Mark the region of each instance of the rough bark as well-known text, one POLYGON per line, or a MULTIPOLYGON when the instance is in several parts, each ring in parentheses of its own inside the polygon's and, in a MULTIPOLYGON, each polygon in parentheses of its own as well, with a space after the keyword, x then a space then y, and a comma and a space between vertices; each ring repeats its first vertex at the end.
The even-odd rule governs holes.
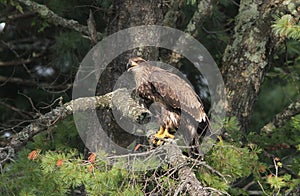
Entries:
MULTIPOLYGON (((111 18, 107 33, 108 35, 130 27, 138 26, 143 25, 158 25, 162 23, 163 15, 162 6, 162 2, 153 0, 146 1, 142 0, 130 0, 126 1, 120 0, 115 0, 113 4, 113 15, 109 18, 111 18)), ((126 65, 128 61, 129 57, 140 55, 149 60, 157 60, 158 56, 158 49, 146 47, 147 48, 143 48, 135 49, 131 51, 125 52, 109 64, 104 72, 102 73, 97 90, 97 94, 104 94, 112 91, 116 81, 117 81, 120 76, 126 69, 126 65)), ((98 115, 104 130, 109 130, 109 136, 118 144, 122 146, 127 146, 133 142, 136 138, 132 135, 122 130, 119 126, 114 120, 114 118, 110 111, 100 111, 98 115)), ((133 42, 137 42, 140 40, 134 40, 134 38, 127 38, 133 42)))
POLYGON ((191 168, 188 166, 186 158, 182 153, 178 146, 171 142, 167 144, 164 147, 166 151, 168 163, 170 164, 172 168, 174 168, 178 170, 178 174, 180 181, 183 185, 179 187, 182 189, 186 189, 189 194, 190 195, 194 196, 199 195, 209 195, 209 192, 206 190, 204 188, 198 180, 195 175, 191 168))
POLYGON ((259 92, 265 73, 269 66, 276 39, 272 36, 271 27, 273 19, 273 15, 279 8, 283 1, 283 0, 274 1, 272 0, 263 1, 259 0, 242 0, 240 3, 239 13, 236 18, 236 22, 234 32, 233 39, 227 47, 223 59, 222 72, 225 82, 227 98, 228 104, 226 108, 229 116, 236 116, 241 124, 242 130, 246 130, 255 100, 259 92))

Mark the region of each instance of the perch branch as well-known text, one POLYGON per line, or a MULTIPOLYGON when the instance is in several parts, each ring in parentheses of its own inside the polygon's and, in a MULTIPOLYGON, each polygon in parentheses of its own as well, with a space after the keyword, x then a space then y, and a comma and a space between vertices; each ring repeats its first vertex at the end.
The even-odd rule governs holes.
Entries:
MULTIPOLYGON (((191 162, 197 161, 197 163, 200 161, 185 156, 180 149, 175 140, 167 139, 165 142, 165 144, 152 150, 144 152, 131 154, 112 156, 103 159, 108 160, 112 164, 121 160, 125 160, 129 161, 126 165, 121 165, 130 168, 130 161, 136 160, 136 158, 143 158, 144 162, 147 158, 154 157, 161 159, 159 163, 160 165, 167 164, 170 166, 170 170, 173 170, 178 172, 179 179, 180 183, 179 187, 175 191, 174 195, 179 195, 181 192, 186 191, 191 195, 208 195, 212 192, 222 192, 209 187, 203 187, 199 181, 196 177, 191 167, 189 166, 191 162)), ((227 195, 226 191, 221 193, 227 195)), ((199 164, 202 165, 203 163, 199 164)))
MULTIPOLYGON (((150 117, 150 112, 132 99, 128 90, 126 89, 119 89, 101 96, 79 98, 66 103, 41 116, 18 133, 13 136, 9 144, 5 147, 0 149, 1 161, 1 165, 8 160, 13 160, 14 154, 19 148, 27 143, 29 139, 33 137, 33 136, 46 130, 50 127, 54 125, 59 121, 64 119, 75 112, 104 108, 115 108, 120 111, 122 115, 130 118, 139 123, 144 122, 150 117)), ((181 182, 179 193, 183 188, 191 195, 210 195, 210 189, 203 187, 196 177, 192 169, 188 165, 188 158, 182 154, 182 152, 176 144, 174 140, 168 140, 164 145, 154 151, 149 153, 157 154, 162 153, 166 155, 166 162, 173 168, 178 171, 178 175, 181 182)), ((146 152, 147 154, 144 153, 139 155, 146 156, 149 152, 146 152)), ((134 157, 140 154, 134 154, 132 155, 128 155, 134 157)))
MULTIPOLYGON (((39 4, 33 1, 27 0, 16 0, 16 1, 25 5, 26 5, 29 10, 37 13, 42 17, 47 19, 47 21, 56 25, 59 25, 79 32, 87 36, 91 35, 89 33, 88 27, 80 24, 77 21, 73 20, 68 20, 64 18, 59 16, 52 11, 46 6, 41 4, 39 4)), ((103 37, 101 33, 97 33, 99 41, 102 37, 103 37)))
MULTIPOLYGON (((22 146, 26 144, 33 136, 48 129, 50 127, 54 125, 59 121, 64 119, 75 112, 85 111, 90 110, 97 109, 110 108, 114 107, 122 112, 123 115, 132 119, 138 122, 142 122, 147 120, 150 116, 150 112, 146 109, 140 105, 135 102, 130 96, 129 92, 125 89, 118 89, 118 90, 111 92, 101 96, 79 98, 66 103, 41 116, 33 122, 25 127, 23 130, 13 136, 10 143, 6 146, 12 148, 16 151, 22 146), (114 105, 119 104, 121 105, 114 105)), ((1 153, 5 152, 0 152, 1 153)))
POLYGON ((275 116, 271 121, 262 128, 263 131, 272 131, 272 129, 280 127, 284 125, 284 123, 292 117, 298 114, 300 114, 300 99, 298 99, 298 100, 292 103, 281 112, 276 115, 275 116))
POLYGON ((188 165, 186 157, 182 154, 182 152, 179 147, 175 144, 173 143, 176 142, 172 140, 163 146, 165 148, 168 162, 172 167, 178 169, 178 174, 180 181, 184 184, 186 189, 190 195, 209 195, 209 191, 205 190, 205 189, 198 180, 192 170, 188 165))

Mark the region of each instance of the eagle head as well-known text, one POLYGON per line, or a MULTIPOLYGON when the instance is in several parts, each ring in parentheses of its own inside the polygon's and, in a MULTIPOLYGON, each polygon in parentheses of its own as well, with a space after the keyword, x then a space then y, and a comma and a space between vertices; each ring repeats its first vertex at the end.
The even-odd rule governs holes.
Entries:
POLYGON ((140 57, 133 57, 135 58, 130 58, 126 66, 126 67, 129 72, 132 68, 136 67, 142 63, 146 62, 147 61, 140 57))

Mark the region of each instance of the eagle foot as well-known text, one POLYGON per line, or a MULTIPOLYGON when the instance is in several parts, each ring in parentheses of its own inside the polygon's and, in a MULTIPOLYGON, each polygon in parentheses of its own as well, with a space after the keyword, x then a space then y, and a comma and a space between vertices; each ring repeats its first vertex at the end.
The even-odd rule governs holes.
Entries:
POLYGON ((154 141, 153 139, 152 143, 158 146, 162 145, 164 140, 164 139, 169 138, 174 139, 175 136, 169 133, 169 131, 166 127, 165 130, 161 125, 160 128, 158 132, 154 135, 154 141))

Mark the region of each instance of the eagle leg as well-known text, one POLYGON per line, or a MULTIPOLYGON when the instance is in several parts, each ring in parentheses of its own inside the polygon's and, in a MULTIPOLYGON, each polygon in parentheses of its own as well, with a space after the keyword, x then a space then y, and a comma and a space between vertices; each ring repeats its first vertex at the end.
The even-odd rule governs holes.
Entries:
POLYGON ((174 139, 174 135, 173 135, 169 133, 169 129, 167 128, 164 129, 161 125, 160 128, 158 132, 154 135, 155 139, 153 141, 154 145, 156 143, 158 146, 161 145, 161 140, 167 138, 169 138, 174 139), (158 140, 157 142, 155 141, 158 140))

